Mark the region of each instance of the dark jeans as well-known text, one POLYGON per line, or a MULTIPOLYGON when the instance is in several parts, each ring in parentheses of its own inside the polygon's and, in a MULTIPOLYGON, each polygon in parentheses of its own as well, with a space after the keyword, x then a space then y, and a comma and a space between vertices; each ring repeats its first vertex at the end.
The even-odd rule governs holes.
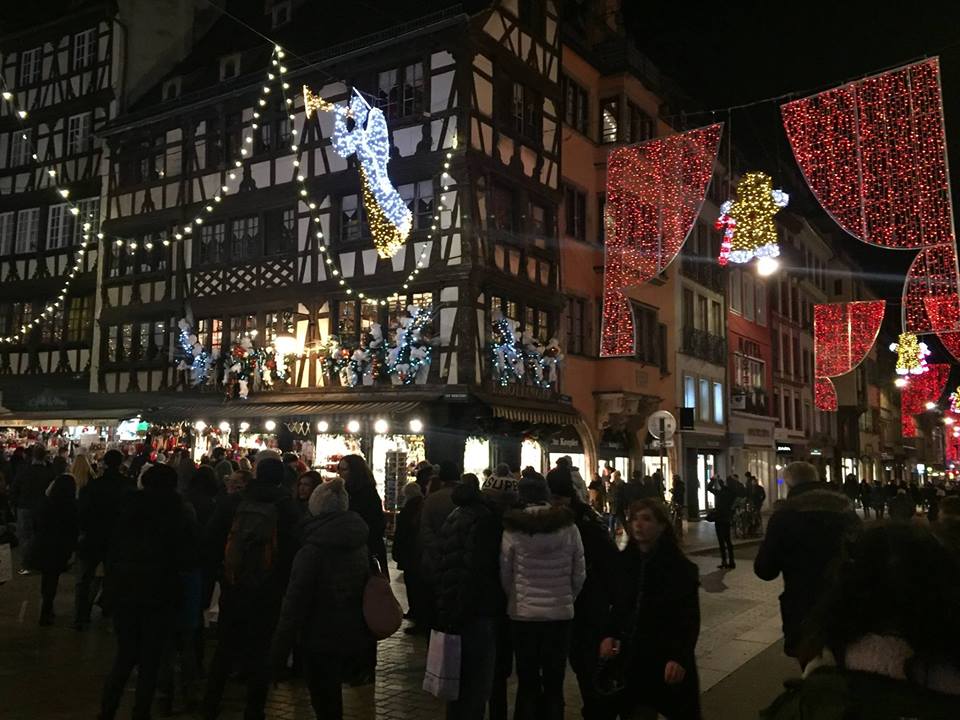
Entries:
POLYGON ((563 687, 570 641, 571 621, 521 621, 513 620, 512 625, 518 684, 515 706, 514 720, 564 720, 564 702, 563 687))
POLYGON ((491 695, 496 667, 497 651, 497 619, 492 617, 478 617, 465 623, 460 633, 461 645, 460 689, 458 699, 447 704, 447 720, 483 720, 487 702, 491 695))
POLYGON ((631 668, 628 672, 631 680, 620 699, 620 719, 625 720, 656 720, 660 714, 668 720, 702 720, 699 698, 699 683, 697 669, 693 663, 688 663, 684 680, 680 684, 668 685, 663 682, 663 664, 656 664, 631 668))
POLYGON ((177 630, 174 637, 168 645, 159 675, 159 690, 172 701, 176 692, 176 670, 179 664, 180 671, 179 675, 181 691, 181 698, 188 704, 196 703, 197 693, 198 667, 195 646, 195 632, 193 628, 177 630))
POLYGON ((43 571, 41 578, 41 596, 42 600, 41 609, 41 618, 52 618, 54 614, 53 611, 53 606, 58 587, 60 572, 55 572, 43 571))
POLYGON ((103 558, 98 554, 90 554, 88 555, 78 555, 77 562, 77 580, 75 590, 75 597, 74 622, 79 623, 89 623, 96 592, 93 587, 96 576, 96 570, 103 558))
POLYGON ((311 699, 311 703, 316 717, 333 720, 341 720, 343 716, 342 685, 344 678, 344 670, 346 662, 343 656, 311 652, 307 651, 305 655, 306 677, 311 699))
POLYGON ((17 535, 20 546, 21 567, 24 569, 34 569, 33 564, 32 552, 35 533, 35 515, 33 510, 25 508, 17 508, 17 535))
POLYGON ((134 667, 138 667, 135 701, 132 717, 136 720, 149 720, 160 667, 173 626, 173 614, 166 609, 118 608, 114 617, 115 631, 117 638, 117 654, 112 668, 104 684, 100 720, 111 720, 115 717, 129 676, 134 667))
POLYGON ((720 521, 715 521, 715 529, 719 545, 723 565, 734 565, 734 553, 731 535, 731 526, 730 522, 720 521))
POLYGON ((229 603, 221 602, 221 612, 218 625, 217 647, 209 670, 205 697, 203 702, 205 718, 217 718, 226 683, 235 661, 240 660, 246 676, 247 693, 244 720, 263 720, 270 675, 268 654, 273 632, 277 622, 279 608, 255 607, 241 610, 229 607, 229 603))
POLYGON ((496 656, 493 682, 489 702, 489 720, 507 720, 508 716, 507 699, 507 682, 513 671, 513 650, 511 621, 504 615, 497 619, 496 626, 496 656))

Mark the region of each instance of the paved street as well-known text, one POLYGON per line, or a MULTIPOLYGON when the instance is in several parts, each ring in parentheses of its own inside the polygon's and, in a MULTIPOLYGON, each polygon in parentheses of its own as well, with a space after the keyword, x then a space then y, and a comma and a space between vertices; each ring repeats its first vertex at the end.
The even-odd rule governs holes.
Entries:
MULTIPOLYGON (((711 550, 712 524, 700 523, 687 535, 686 546, 701 570, 702 631, 697 651, 707 720, 751 718, 779 692, 782 680, 796 669, 781 654, 778 606, 779 583, 761 583, 750 571, 756 543, 739 548, 737 569, 725 572, 717 570, 718 558, 711 550)), ((57 604, 57 624, 50 628, 38 628, 39 577, 18 577, 0 589, 0 694, 3 720, 70 720, 95 717, 103 678, 112 658, 114 642, 107 624, 95 620, 92 630, 80 634, 70 629, 73 577, 63 576, 57 604)), ((442 718, 442 705, 420 689, 426 654, 426 641, 400 633, 381 644, 376 687, 345 690, 346 717, 356 719, 442 718)), ((313 717, 305 688, 300 681, 280 684, 270 695, 268 718, 288 720, 313 717)), ((240 718, 240 688, 234 684, 229 692, 223 718, 240 718)), ((580 717, 577 688, 570 674, 566 688, 569 718, 580 717)), ((123 708, 130 706, 131 691, 123 708)))

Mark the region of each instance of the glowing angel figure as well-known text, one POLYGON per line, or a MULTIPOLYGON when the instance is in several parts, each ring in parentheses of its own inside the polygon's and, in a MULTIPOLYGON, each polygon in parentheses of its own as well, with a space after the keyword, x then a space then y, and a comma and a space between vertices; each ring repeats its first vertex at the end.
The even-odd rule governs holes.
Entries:
POLYGON ((335 151, 342 157, 357 156, 361 180, 361 194, 370 229, 379 257, 391 258, 405 242, 412 227, 412 214, 401 195, 392 184, 387 173, 390 151, 389 135, 385 117, 380 109, 371 107, 355 89, 348 106, 337 105, 324 101, 304 86, 303 91, 306 116, 315 110, 331 111, 336 114, 332 142, 335 151), (348 122, 351 118, 353 122, 352 130, 348 122))
POLYGON ((776 228, 773 219, 774 215, 789 203, 789 195, 781 190, 773 189, 770 176, 761 172, 752 172, 743 176, 737 185, 737 199, 733 201, 728 200, 721 205, 721 215, 714 226, 724 231, 718 263, 722 265, 732 262, 740 264, 748 262, 754 258, 774 258, 780 255, 776 228))

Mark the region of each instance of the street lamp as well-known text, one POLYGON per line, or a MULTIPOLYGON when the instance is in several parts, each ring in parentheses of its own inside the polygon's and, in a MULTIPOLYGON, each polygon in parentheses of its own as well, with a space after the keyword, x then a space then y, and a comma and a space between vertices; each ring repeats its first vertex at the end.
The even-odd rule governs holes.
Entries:
POLYGON ((273 419, 265 421, 265 429, 269 432, 273 432, 276 427, 276 423, 273 419))
POLYGON ((764 277, 770 276, 779 269, 779 261, 772 257, 762 257, 758 259, 756 268, 759 276, 764 277))

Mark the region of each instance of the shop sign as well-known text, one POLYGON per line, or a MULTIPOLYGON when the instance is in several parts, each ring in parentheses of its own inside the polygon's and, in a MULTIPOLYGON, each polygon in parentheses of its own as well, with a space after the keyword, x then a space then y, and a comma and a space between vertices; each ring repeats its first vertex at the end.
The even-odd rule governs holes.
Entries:
POLYGON ((450 402, 469 402, 469 393, 465 392, 449 392, 444 394, 444 400, 450 402))
POLYGON ((822 455, 822 451, 820 449, 814 448, 815 449, 811 449, 809 454, 812 456, 820 456, 822 455))
POLYGON ((658 449, 662 446, 664 448, 671 448, 675 447, 673 439, 661 441, 657 439, 653 439, 650 444, 650 447, 654 449, 658 449))
POLYGON ((781 444, 776 445, 776 452, 779 454, 793 454, 793 448, 791 445, 781 444))
POLYGON ((563 430, 551 438, 547 444, 548 452, 582 452, 582 444, 580 438, 575 429, 566 426, 563 430))

